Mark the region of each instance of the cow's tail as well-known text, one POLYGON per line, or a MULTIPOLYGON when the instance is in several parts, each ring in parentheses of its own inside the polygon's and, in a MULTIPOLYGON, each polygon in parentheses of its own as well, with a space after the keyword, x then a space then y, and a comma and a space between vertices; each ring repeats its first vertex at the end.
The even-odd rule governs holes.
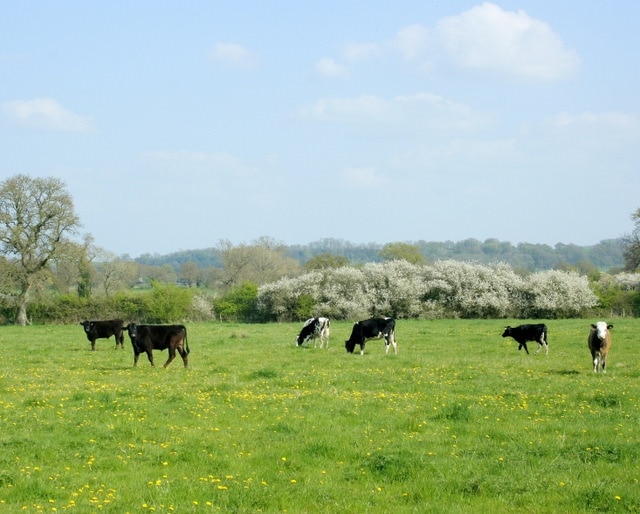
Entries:
POLYGON ((184 327, 184 331, 185 333, 184 337, 185 351, 187 355, 190 353, 190 349, 188 344, 187 331, 186 327, 184 327))

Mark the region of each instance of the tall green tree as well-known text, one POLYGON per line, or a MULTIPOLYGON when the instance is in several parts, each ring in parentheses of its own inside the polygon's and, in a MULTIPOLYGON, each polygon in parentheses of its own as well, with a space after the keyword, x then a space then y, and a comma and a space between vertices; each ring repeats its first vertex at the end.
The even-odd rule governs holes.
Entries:
POLYGON ((623 256, 625 264, 625 269, 628 271, 636 271, 640 265, 640 207, 632 214, 631 218, 634 223, 634 228, 631 234, 624 239, 625 247, 623 252, 623 256))
POLYGON ((333 269, 346 266, 350 263, 346 257, 339 255, 335 255, 328 253, 322 253, 308 260, 304 266, 305 271, 309 271, 327 269, 333 269))
POLYGON ((52 263, 63 260, 76 251, 78 247, 69 237, 76 232, 80 225, 79 219, 75 213, 72 199, 63 182, 56 178, 34 178, 19 174, 0 183, 0 254, 5 255, 14 266, 17 286, 15 324, 27 325, 27 307, 31 290, 45 275, 52 263))
POLYGON ((404 260, 412 264, 424 264, 424 258, 421 253, 419 248, 415 245, 399 242, 391 243, 385 245, 380 252, 380 256, 386 261, 397 260, 404 260))

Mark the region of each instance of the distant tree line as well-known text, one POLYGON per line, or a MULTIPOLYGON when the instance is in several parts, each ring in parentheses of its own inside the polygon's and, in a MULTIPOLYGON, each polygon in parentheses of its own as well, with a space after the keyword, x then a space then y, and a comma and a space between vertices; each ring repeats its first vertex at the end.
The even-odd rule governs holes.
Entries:
POLYGON ((591 247, 558 244, 552 248, 546 245, 510 244, 491 239, 483 242, 472 239, 457 243, 397 243, 356 245, 337 239, 325 239, 303 246, 288 246, 266 236, 242 245, 222 239, 214 248, 175 253, 167 256, 118 257, 96 245, 90 234, 79 235, 80 223, 65 185, 56 178, 35 178, 19 175, 0 183, 0 323, 74 323, 84 319, 118 317, 134 321, 163 322, 214 320, 266 321, 302 319, 313 314, 325 314, 341 320, 372 315, 393 315, 399 317, 566 317, 602 312, 608 315, 640 315, 640 256, 640 209, 631 216, 636 227, 625 239, 604 241, 591 247))
MULTIPOLYGON (((406 244, 415 249, 425 262, 434 262, 440 260, 454 260, 484 264, 503 262, 519 270, 532 272, 551 269, 564 269, 577 266, 587 269, 593 268, 603 271, 622 269, 625 265, 624 255, 626 242, 624 238, 604 240, 595 245, 585 246, 559 243, 554 245, 523 243, 514 244, 493 239, 488 239, 483 242, 475 239, 468 239, 463 241, 427 242, 422 240, 406 244)), ((296 261, 302 266, 319 256, 330 255, 338 257, 353 265, 386 261, 384 253, 389 244, 368 243, 364 244, 354 244, 344 240, 327 238, 304 245, 286 245, 282 243, 276 243, 284 255, 296 261)), ((133 260, 143 266, 170 266, 177 271, 187 262, 191 262, 202 269, 223 267, 224 247, 229 242, 222 242, 222 246, 176 252, 163 255, 144 254, 133 260)), ((123 260, 132 260, 129 256, 123 256, 123 260)))

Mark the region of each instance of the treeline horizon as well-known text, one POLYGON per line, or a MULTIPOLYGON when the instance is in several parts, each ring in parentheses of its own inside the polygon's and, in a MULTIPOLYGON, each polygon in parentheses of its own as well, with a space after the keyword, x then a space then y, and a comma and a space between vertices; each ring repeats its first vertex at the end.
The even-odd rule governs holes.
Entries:
MULTIPOLYGON (((500 262, 508 264, 515 269, 531 272, 569 267, 596 268, 601 271, 612 271, 621 270, 624 266, 624 240, 620 238, 603 240, 596 244, 584 246, 572 244, 557 243, 553 246, 545 244, 520 242, 516 244, 492 238, 482 241, 472 238, 460 241, 428 242, 424 240, 405 243, 417 247, 426 262, 435 262, 441 260, 454 260, 487 264, 500 262)), ((317 256, 327 254, 343 257, 352 265, 380 262, 384 260, 381 251, 387 244, 375 243, 352 243, 343 239, 325 238, 306 244, 289 245, 270 239, 269 243, 280 248, 286 256, 296 260, 302 265, 317 256)), ((125 255, 120 258, 151 266, 164 266, 168 265, 177 270, 186 262, 193 262, 200 268, 223 268, 221 248, 209 247, 200 249, 184 250, 163 254, 154 254, 146 253, 135 258, 125 255)), ((254 244, 264 244, 260 240, 254 244)), ((255 243, 249 243, 245 246, 250 246, 255 243)))

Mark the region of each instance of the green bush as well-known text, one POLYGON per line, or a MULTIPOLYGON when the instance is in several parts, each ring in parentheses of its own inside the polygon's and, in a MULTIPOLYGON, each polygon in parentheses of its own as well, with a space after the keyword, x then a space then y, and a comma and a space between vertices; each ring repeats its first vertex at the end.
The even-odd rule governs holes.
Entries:
POLYGON ((152 323, 166 323, 184 320, 188 317, 193 295, 190 289, 184 288, 170 284, 163 284, 156 282, 152 282, 152 291, 145 296, 147 310, 146 315, 146 321, 152 323))
POLYGON ((231 288, 224 295, 213 302, 215 312, 218 318, 229 321, 260 321, 257 317, 257 302, 258 286, 251 282, 245 282, 239 286, 231 288))

